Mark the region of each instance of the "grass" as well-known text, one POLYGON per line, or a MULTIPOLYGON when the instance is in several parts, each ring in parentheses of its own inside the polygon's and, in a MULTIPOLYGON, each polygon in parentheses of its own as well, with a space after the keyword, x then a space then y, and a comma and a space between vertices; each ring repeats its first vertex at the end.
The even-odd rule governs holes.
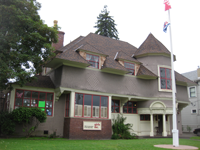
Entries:
POLYGON ((196 136, 194 137, 189 138, 192 139, 200 140, 200 136, 196 136))
MULTIPOLYGON (((124 140, 69 140, 61 138, 52 139, 46 138, 27 138, 29 139, 21 138, 13 138, 9 139, 0 139, 0 150, 69 150, 93 150, 97 149, 99 150, 103 149, 110 150, 151 150, 158 150, 163 148, 158 148, 154 147, 154 145, 165 144, 172 144, 172 139, 170 138, 161 138, 151 139, 153 138, 145 139, 124 140)), ((179 144, 182 145, 187 145, 194 146, 200 148, 200 140, 191 138, 192 139, 179 139, 179 144)))

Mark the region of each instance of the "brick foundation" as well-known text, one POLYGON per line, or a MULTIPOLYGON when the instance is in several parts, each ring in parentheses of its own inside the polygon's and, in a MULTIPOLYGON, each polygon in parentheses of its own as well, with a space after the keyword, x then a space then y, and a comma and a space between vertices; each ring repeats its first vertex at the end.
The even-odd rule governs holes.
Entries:
POLYGON ((64 131, 63 135, 65 138, 74 139, 110 139, 112 134, 111 121, 112 120, 104 119, 94 119, 76 118, 65 118, 64 121, 64 131), (98 131, 90 130, 83 130, 83 121, 101 121, 102 123, 102 130, 98 131))

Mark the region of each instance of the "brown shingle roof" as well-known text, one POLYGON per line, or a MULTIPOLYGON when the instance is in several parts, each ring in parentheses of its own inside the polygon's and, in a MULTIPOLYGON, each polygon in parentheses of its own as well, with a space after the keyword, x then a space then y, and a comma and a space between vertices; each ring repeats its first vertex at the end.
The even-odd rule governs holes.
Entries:
POLYGON ((181 82, 187 83, 188 86, 194 85, 198 85, 196 83, 190 80, 182 75, 175 71, 175 80, 181 82))
POLYGON ((105 54, 91 45, 89 43, 85 42, 85 44, 84 44, 77 49, 87 50, 86 51, 94 52, 100 54, 104 54, 105 56, 105 54))
POLYGON ((118 70, 127 71, 127 74, 129 72, 126 68, 121 65, 116 61, 113 59, 109 57, 106 58, 108 59, 106 59, 102 68, 102 69, 105 68, 117 69, 118 70))
POLYGON ((146 76, 159 77, 153 73, 145 67, 142 65, 140 65, 140 67, 138 71, 137 76, 141 76, 146 75, 146 76))
POLYGON ((170 53, 166 47, 159 41, 150 33, 146 40, 143 43, 138 49, 135 53, 134 56, 136 57, 140 55, 147 54, 157 53, 161 53, 170 54, 170 53))
POLYGON ((79 36, 79 37, 68 44, 59 50, 63 52, 65 49, 65 51, 72 47, 79 42, 84 38, 83 36, 79 36))
MULTIPOLYGON (((89 45, 92 47, 87 47, 86 50, 88 49, 92 50, 90 48, 93 47, 92 51, 93 50, 97 51, 100 53, 108 55, 109 57, 114 59, 116 52, 121 51, 122 51, 128 55, 132 56, 132 54, 138 49, 126 42, 121 41, 113 39, 103 36, 92 33, 91 33, 86 36, 87 37, 76 39, 76 43, 75 41, 73 41, 74 45, 70 44, 70 42, 68 45, 62 48, 63 53, 57 54, 60 55, 55 57, 58 58, 70 60, 72 58, 68 57, 65 53, 67 52, 68 54, 69 50, 74 52, 76 49, 81 48, 82 45, 89 45), (63 55, 65 56, 60 56, 63 55)), ((73 58, 74 61, 79 61, 78 58, 79 60, 78 56, 77 58, 73 58)))
POLYGON ((122 51, 117 52, 118 54, 117 53, 117 58, 115 59, 120 59, 121 58, 122 59, 131 61, 141 63, 139 61, 134 58, 133 58, 122 51))
POLYGON ((38 79, 34 80, 30 83, 26 83, 25 86, 42 87, 40 88, 55 88, 55 86, 52 81, 50 77, 48 76, 44 76, 36 75, 35 77, 38 79))
POLYGON ((57 54, 56 57, 57 58, 65 60, 68 60, 77 62, 89 64, 85 59, 78 54, 79 53, 70 49, 72 48, 69 49, 62 53, 57 54))

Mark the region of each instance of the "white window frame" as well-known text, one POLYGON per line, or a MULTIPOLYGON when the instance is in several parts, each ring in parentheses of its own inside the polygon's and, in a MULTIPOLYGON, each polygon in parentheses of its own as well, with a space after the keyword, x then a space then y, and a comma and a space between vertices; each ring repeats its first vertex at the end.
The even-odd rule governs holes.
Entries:
POLYGON ((191 98, 196 98, 197 97, 197 93, 196 86, 192 86, 188 87, 188 97, 191 98), (195 96, 193 97, 190 96, 190 88, 195 88, 195 96))
POLYGON ((88 67, 95 69, 100 69, 100 60, 101 60, 99 55, 86 52, 86 61, 90 62, 89 61, 88 59, 87 61, 87 55, 97 56, 98 58, 98 68, 91 66, 88 67))
MULTIPOLYGON (((158 89, 159 91, 168 92, 172 92, 172 89, 161 89, 161 85, 160 76, 160 68, 165 68, 170 69, 172 68, 170 66, 160 65, 158 65, 158 89)), ((175 94, 176 92, 176 82, 175 84, 175 94)), ((171 86, 174 86, 172 84, 171 82, 171 86)), ((172 71, 173 70, 171 70, 171 71, 172 71)), ((172 79, 172 78, 171 77, 171 79, 172 79)))

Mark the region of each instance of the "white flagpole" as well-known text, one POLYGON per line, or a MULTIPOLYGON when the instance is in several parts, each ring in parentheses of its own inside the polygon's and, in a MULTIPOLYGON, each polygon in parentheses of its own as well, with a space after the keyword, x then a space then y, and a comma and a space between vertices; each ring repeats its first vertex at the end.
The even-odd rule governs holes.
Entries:
POLYGON ((179 134, 177 128, 177 123, 176 108, 176 104, 175 93, 176 89, 175 82, 174 67, 174 63, 172 62, 174 62, 173 51, 172 41, 171 26, 170 14, 170 10, 168 10, 169 21, 170 25, 169 24, 170 39, 171 55, 171 67, 172 83, 172 90, 173 106, 173 127, 172 131, 173 135, 173 145, 174 147, 178 147, 179 145, 179 134))

